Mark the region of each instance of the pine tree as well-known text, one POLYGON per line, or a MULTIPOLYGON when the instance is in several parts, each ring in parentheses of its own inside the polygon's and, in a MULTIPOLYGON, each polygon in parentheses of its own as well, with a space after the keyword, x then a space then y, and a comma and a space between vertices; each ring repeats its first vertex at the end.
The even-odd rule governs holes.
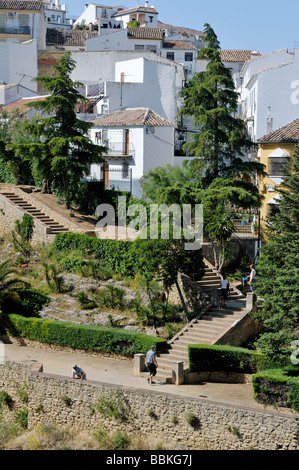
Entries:
POLYGON ((84 100, 78 90, 80 83, 71 81, 70 76, 75 67, 75 62, 71 57, 70 52, 66 52, 62 58, 60 64, 54 67, 57 73, 53 76, 41 76, 35 79, 48 89, 49 95, 42 101, 28 104, 41 112, 41 116, 36 122, 28 125, 30 132, 39 142, 16 146, 15 151, 22 155, 31 162, 32 170, 41 179, 48 181, 48 186, 54 182, 59 194, 65 201, 69 208, 73 197, 77 190, 78 185, 89 165, 100 161, 104 148, 93 144, 87 136, 91 123, 79 120, 76 115, 75 109, 78 102, 84 100))
POLYGON ((299 340, 299 291, 298 287, 299 269, 299 144, 294 151, 291 164, 283 184, 279 191, 281 198, 279 205, 279 211, 271 220, 270 225, 267 231, 268 241, 262 248, 257 268, 257 286, 256 293, 262 298, 261 309, 256 318, 263 323, 263 332, 256 344, 266 355, 275 360, 285 357, 290 357, 290 347, 293 341, 299 340))
POLYGON ((191 142, 185 144, 185 148, 188 148, 191 155, 200 158, 206 180, 208 184, 219 176, 244 176, 256 171, 263 172, 263 166, 254 162, 244 162, 241 157, 254 146, 253 142, 247 138, 245 125, 244 121, 236 116, 238 105, 238 97, 230 71, 221 61, 220 45, 216 35, 210 25, 205 24, 204 34, 205 32, 204 42, 206 46, 199 51, 198 58, 207 61, 206 70, 198 73, 187 83, 185 89, 181 92, 184 102, 179 114, 180 117, 189 116, 193 117, 194 127, 198 130, 193 133, 191 142))

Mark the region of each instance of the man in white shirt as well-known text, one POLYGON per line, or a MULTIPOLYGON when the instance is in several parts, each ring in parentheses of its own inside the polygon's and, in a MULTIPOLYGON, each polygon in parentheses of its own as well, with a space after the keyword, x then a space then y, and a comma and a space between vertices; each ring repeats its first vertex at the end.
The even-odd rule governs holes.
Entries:
POLYGON ((254 284, 256 281, 256 270, 254 269, 254 265, 250 265, 250 269, 251 271, 249 276, 248 277, 250 285, 250 290, 253 291, 254 291, 254 284))

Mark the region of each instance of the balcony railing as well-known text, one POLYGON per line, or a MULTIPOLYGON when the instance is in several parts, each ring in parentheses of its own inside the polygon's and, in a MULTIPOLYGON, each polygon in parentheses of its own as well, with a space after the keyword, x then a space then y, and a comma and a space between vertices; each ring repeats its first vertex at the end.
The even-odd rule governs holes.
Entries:
POLYGON ((125 144, 122 142, 107 142, 99 140, 96 142, 100 145, 103 145, 107 147, 108 147, 108 151, 107 156, 112 157, 121 158, 125 157, 130 158, 134 158, 135 154, 135 150, 133 145, 129 144, 128 148, 125 148, 125 144))
POLYGON ((0 34, 19 34, 30 35, 30 27, 28 26, 20 26, 18 27, 0 27, 0 34))

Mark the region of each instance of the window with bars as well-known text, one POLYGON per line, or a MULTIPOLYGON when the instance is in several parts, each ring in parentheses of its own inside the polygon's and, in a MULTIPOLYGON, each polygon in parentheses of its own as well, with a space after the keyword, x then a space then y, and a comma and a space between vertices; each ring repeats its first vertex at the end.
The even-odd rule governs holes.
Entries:
POLYGON ((285 157, 281 157, 277 158, 270 158, 269 167, 269 174, 273 176, 284 176, 286 172, 289 162, 289 158, 285 157))

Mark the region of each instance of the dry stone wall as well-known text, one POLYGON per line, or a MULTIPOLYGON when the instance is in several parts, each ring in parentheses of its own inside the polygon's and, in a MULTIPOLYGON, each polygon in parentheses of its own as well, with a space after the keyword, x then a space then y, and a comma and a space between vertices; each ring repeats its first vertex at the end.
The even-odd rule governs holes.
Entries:
MULTIPOLYGON (((109 431, 124 430, 129 434, 140 435, 153 450, 158 445, 162 445, 164 449, 189 450, 247 450, 251 449, 264 450, 298 450, 299 446, 298 441, 299 429, 298 414, 285 414, 239 407, 207 401, 194 397, 187 398, 170 394, 118 386, 111 384, 87 381, 81 382, 65 377, 46 374, 32 370, 29 364, 8 362, 0 365, 0 390, 6 390, 17 402, 17 389, 27 382, 29 400, 27 404, 30 428, 42 423, 88 430, 92 431, 101 428, 109 431), (94 410, 100 398, 114 399, 116 393, 120 393, 122 404, 126 412, 127 421, 121 422, 114 418, 104 416, 94 410), (188 421, 188 416, 193 417, 193 427, 188 421), (147 442, 148 436, 154 436, 152 442, 147 442)), ((35 370, 39 367, 35 364, 35 370)))

